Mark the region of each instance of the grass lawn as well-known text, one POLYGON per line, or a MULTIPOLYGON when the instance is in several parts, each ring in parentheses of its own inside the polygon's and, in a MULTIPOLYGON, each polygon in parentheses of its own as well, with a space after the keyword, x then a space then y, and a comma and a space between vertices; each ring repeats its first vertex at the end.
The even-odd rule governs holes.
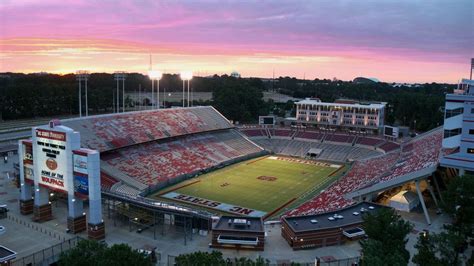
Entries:
POLYGON ((207 174, 202 175, 197 178, 185 181, 156 193, 151 197, 157 197, 172 192, 247 208, 269 213, 274 212, 294 199, 317 193, 334 178, 331 174, 338 170, 338 166, 289 158, 272 156, 254 159, 229 166, 207 174))

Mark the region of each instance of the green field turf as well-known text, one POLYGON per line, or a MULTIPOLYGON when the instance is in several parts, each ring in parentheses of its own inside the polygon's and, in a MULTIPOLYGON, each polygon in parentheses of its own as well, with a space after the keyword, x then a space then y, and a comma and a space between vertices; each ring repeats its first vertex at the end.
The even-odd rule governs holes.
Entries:
POLYGON ((293 199, 296 199, 317 193, 335 177, 328 177, 339 168, 312 164, 307 164, 294 161, 278 160, 273 156, 238 163, 178 184, 160 191, 151 197, 157 197, 172 192, 243 207, 265 212, 269 214, 280 208, 293 199), (263 176, 270 177, 262 179, 272 179, 270 180, 264 180, 257 178, 263 176))

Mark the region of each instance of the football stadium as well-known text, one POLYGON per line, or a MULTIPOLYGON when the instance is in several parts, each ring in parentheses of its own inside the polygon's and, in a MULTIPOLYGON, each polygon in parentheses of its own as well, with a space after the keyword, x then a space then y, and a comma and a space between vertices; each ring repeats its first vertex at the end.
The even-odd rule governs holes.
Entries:
POLYGON ((472 0, 396 1, 271 1, 92 1, 16 1, 0 0, 0 207, 0 266, 45 265, 133 265, 144 266, 259 265, 346 266, 365 265, 474 265, 474 41, 472 0))
POLYGON ((382 136, 353 134, 346 130, 334 130, 308 125, 304 127, 252 126, 236 127, 212 106, 152 110, 104 115, 62 120, 60 124, 81 133, 81 147, 100 151, 100 171, 102 192, 106 197, 126 199, 137 202, 145 201, 161 206, 165 213, 170 206, 183 212, 198 213, 200 218, 226 214, 277 220, 282 216, 306 215, 341 209, 360 201, 375 199, 374 195, 394 187, 429 176, 436 170, 441 149, 442 131, 440 127, 416 137, 404 143, 395 142, 382 136))
MULTIPOLYGON (((203 106, 156 109, 99 115, 51 121, 47 126, 32 127, 32 140, 20 140, 18 146, 19 162, 18 181, 21 185, 19 210, 22 215, 33 215, 33 221, 44 223, 62 217, 51 203, 53 194, 68 196, 67 231, 76 235, 86 231, 90 239, 105 239, 118 236, 107 231, 120 225, 128 227, 130 232, 144 233, 156 241, 160 229, 162 237, 169 233, 174 242, 177 234, 183 236, 185 246, 197 235, 205 239, 212 233, 209 247, 215 248, 255 250, 264 251, 266 245, 273 245, 265 238, 275 224, 279 224, 279 236, 293 251, 337 245, 356 240, 365 235, 360 214, 390 207, 406 213, 418 213, 422 224, 431 226, 434 210, 441 198, 440 187, 441 176, 454 175, 471 169, 450 167, 448 160, 459 155, 458 149, 442 147, 449 144, 445 129, 439 127, 415 136, 403 136, 403 128, 384 125, 384 103, 361 104, 347 100, 328 103, 310 98, 296 102, 297 115, 277 124, 274 116, 259 117, 259 124, 235 125, 212 106, 203 106), (64 163, 73 166, 74 185, 68 185, 61 178, 64 163), (70 149, 68 145, 73 145, 73 162, 62 161, 61 156, 70 149), (45 160, 45 169, 38 161, 45 160), (37 175, 42 177, 34 182, 37 175)), ((292 254, 282 250, 281 257, 292 254)))

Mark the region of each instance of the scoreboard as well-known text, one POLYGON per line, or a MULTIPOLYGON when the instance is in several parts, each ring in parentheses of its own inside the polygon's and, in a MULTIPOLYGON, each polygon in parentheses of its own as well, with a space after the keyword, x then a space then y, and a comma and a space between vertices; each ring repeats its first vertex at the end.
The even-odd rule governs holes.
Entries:
POLYGON ((384 136, 388 137, 397 138, 399 137, 399 128, 397 127, 388 126, 384 126, 384 136))
POLYGON ((269 125, 273 125, 271 126, 275 125, 276 121, 275 123, 275 117, 273 116, 259 116, 259 125, 264 125, 268 126, 269 125))

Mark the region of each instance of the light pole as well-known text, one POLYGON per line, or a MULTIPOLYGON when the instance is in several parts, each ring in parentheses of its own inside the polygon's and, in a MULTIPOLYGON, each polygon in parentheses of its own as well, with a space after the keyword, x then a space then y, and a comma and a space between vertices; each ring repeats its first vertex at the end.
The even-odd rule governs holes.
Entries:
POLYGON ((83 80, 85 83, 85 102, 86 116, 88 116, 88 105, 87 86, 87 80, 90 72, 82 70, 76 72, 76 80, 78 81, 79 85, 79 114, 81 118, 82 116, 82 95, 81 84, 83 80))
POLYGON ((185 81, 183 78, 183 101, 182 104, 184 108, 185 106, 185 81))
POLYGON ((159 108, 160 103, 159 100, 159 82, 162 77, 162 72, 153 70, 150 70, 148 73, 150 80, 151 78, 152 86, 152 109, 155 109, 154 104, 154 81, 157 80, 157 100, 158 110, 159 108))
POLYGON ((188 84, 187 88, 188 92, 187 99, 188 97, 188 107, 190 107, 190 79, 188 79, 188 84))
POLYGON ((180 73, 180 76, 183 81, 183 107, 185 107, 185 82, 188 81, 188 88, 187 86, 188 92, 188 97, 187 104, 189 108, 189 83, 192 78, 192 72, 188 71, 184 71, 180 73))
POLYGON ((118 114, 120 111, 120 102, 119 104, 120 94, 119 88, 120 86, 119 81, 122 81, 122 103, 123 107, 122 111, 125 112, 125 83, 124 83, 126 76, 126 72, 123 72, 119 71, 114 73, 114 78, 117 82, 116 92, 117 90, 116 97, 117 95, 116 104, 116 110, 118 114))
POLYGON ((166 87, 164 87, 163 90, 163 108, 166 108, 166 87))

